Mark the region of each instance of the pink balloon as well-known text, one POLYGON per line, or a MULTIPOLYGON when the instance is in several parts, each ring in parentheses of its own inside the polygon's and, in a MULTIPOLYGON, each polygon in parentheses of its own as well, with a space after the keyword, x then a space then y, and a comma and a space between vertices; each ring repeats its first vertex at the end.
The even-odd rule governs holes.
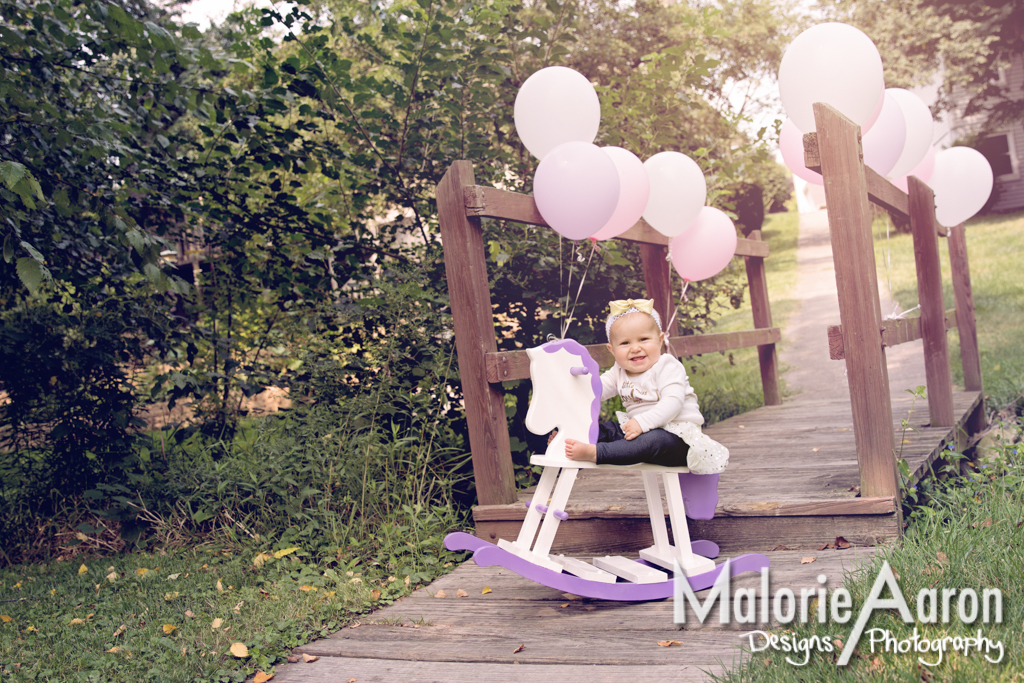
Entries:
POLYGON ((907 177, 912 175, 917 177, 924 182, 928 183, 932 176, 934 171, 936 155, 934 147, 930 147, 921 162, 909 173, 905 176, 892 180, 893 184, 901 189, 905 192, 909 192, 907 177))
POLYGON ((883 95, 884 102, 875 125, 862 136, 864 163, 883 176, 887 175, 895 166, 901 155, 906 139, 907 129, 903 111, 894 97, 888 92, 883 95))
POLYGON ((862 126, 862 132, 865 133, 872 129, 878 120, 884 105, 885 95, 883 89, 883 92, 879 99, 873 112, 867 122, 862 126))
POLYGON ((704 206, 696 220, 679 235, 671 238, 669 245, 672 262, 678 274, 686 281, 698 281, 714 276, 726 267, 734 255, 737 244, 737 236, 735 227, 731 219, 718 208, 704 206))
POLYGON ((601 148, 612 160, 616 167, 618 173, 620 189, 618 201, 615 211, 609 220, 591 239, 604 240, 620 235, 634 225, 641 217, 647 204, 650 192, 650 182, 643 162, 635 155, 620 147, 609 146, 601 148))
POLYGON ((571 141, 559 145, 548 152, 538 166, 534 176, 534 196, 538 209, 545 221, 558 233, 572 240, 580 240, 592 235, 608 222, 617 207, 620 189, 618 171, 610 156, 593 144, 579 141, 571 141))
POLYGON ((780 133, 780 148, 785 165, 797 176, 810 183, 818 185, 823 185, 822 175, 807 168, 804 163, 804 150, 802 140, 803 135, 791 120, 787 119, 782 126, 780 133))

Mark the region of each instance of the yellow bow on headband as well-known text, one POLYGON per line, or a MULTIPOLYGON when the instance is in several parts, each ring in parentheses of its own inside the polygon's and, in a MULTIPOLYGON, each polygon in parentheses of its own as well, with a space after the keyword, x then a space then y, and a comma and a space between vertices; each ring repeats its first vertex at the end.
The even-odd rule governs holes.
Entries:
POLYGON ((614 316, 620 315, 630 308, 634 308, 645 313, 651 314, 654 309, 654 303, 652 299, 640 300, 626 299, 628 300, 618 300, 609 302, 610 314, 614 316))

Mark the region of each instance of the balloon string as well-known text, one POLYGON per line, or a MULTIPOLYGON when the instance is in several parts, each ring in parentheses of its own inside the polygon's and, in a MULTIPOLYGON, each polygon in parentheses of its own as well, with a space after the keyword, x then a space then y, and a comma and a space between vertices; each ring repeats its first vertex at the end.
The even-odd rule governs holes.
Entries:
MULTIPOLYGON (((566 299, 563 311, 563 319, 567 318, 569 314, 569 299, 571 295, 571 280, 573 272, 573 255, 575 251, 575 243, 572 243, 570 250, 569 260, 570 260, 567 279, 566 290, 566 299)), ((565 323, 563 323, 561 336, 564 340, 565 330, 565 323)))
MULTIPOLYGON (((676 356, 676 355, 670 341, 670 335, 678 310, 678 306, 674 306, 673 310, 668 322, 665 327, 665 345, 670 355, 676 356)), ((685 278, 681 293, 682 303, 688 301, 685 294, 689 283, 685 278)))
POLYGON ((580 281, 577 293, 570 312, 567 317, 562 330, 562 339, 564 339, 572 320, 576 305, 580 296, 581 291, 594 254, 597 248, 597 241, 592 241, 592 248, 583 273, 580 278, 580 281))

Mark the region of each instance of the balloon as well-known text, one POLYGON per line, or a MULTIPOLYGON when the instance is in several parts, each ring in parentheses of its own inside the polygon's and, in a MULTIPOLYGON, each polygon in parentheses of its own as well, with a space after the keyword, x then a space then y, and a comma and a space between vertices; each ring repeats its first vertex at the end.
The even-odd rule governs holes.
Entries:
POLYGON ((912 171, 906 175, 893 180, 893 184, 901 189, 905 192, 909 192, 907 178, 914 175, 924 182, 928 183, 933 174, 936 155, 935 149, 930 146, 923 160, 912 171))
POLYGON ((812 105, 816 102, 825 102, 862 127, 870 120, 884 89, 881 57, 872 41, 863 32, 849 25, 838 23, 823 23, 804 31, 786 49, 779 68, 779 89, 783 107, 798 129, 804 133, 816 130, 812 105))
POLYGON ((591 143, 572 141, 558 146, 549 152, 539 164, 534 176, 534 196, 538 209, 547 224, 561 235, 573 240, 583 239, 592 235, 608 222, 617 207, 620 190, 618 171, 610 156, 591 143))
POLYGON ((880 116, 885 101, 884 90, 871 115, 862 127, 862 132, 865 133, 872 129, 880 116))
POLYGON ((650 184, 650 195, 642 217, 656 230, 669 237, 680 234, 695 220, 706 200, 707 186, 703 173, 695 161, 680 152, 669 151, 656 154, 644 162, 650 184))
POLYGON ((647 204, 650 192, 650 183, 644 165, 636 155, 620 147, 609 146, 601 149, 611 158, 617 169, 620 188, 618 202, 615 211, 609 220, 598 232, 591 236, 592 239, 604 240, 617 236, 632 227, 641 217, 647 204))
POLYGON ((715 207, 703 207, 697 219, 682 233, 672 238, 669 244, 670 255, 675 269, 684 280, 697 281, 714 276, 727 266, 736 251, 737 237, 733 222, 725 213, 715 207))
POLYGON ((953 227, 971 218, 982 208, 989 198, 993 187, 994 177, 990 163, 981 153, 974 149, 966 147, 952 147, 936 154, 934 171, 929 183, 935 194, 936 218, 940 224, 946 227, 953 227))
POLYGON ((897 88, 886 89, 887 94, 894 98, 903 113, 906 127, 906 141, 902 151, 897 161, 891 169, 888 175, 894 178, 907 175, 924 157, 932 143, 933 121, 929 108, 918 96, 908 90, 897 88))
POLYGON ((793 174, 812 184, 823 185, 823 179, 821 174, 807 168, 804 163, 804 149, 802 141, 802 135, 791 119, 787 119, 781 127, 779 143, 782 156, 785 164, 793 174))
POLYGON ((554 66, 544 68, 531 75, 520 88, 514 104, 514 120, 517 133, 525 146, 537 159, 543 159, 551 150, 565 142, 576 141, 591 143, 596 137, 600 120, 600 104, 594 86, 581 74, 567 67, 554 66))
POLYGON ((896 99, 890 91, 886 91, 883 97, 884 104, 875 125, 861 137, 865 164, 883 176, 887 176, 897 162, 903 151, 907 136, 907 127, 903 112, 896 99))

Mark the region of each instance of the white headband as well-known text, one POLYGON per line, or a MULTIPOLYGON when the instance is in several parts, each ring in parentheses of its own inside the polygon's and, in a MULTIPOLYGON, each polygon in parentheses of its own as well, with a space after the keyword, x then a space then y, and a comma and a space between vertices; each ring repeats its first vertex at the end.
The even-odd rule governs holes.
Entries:
POLYGON ((646 311, 640 309, 633 306, 631 306, 623 311, 608 316, 606 323, 606 335, 610 344, 610 330, 615 321, 622 317, 631 313, 644 313, 652 316, 659 330, 659 333, 663 332, 660 317, 656 310, 646 311))

